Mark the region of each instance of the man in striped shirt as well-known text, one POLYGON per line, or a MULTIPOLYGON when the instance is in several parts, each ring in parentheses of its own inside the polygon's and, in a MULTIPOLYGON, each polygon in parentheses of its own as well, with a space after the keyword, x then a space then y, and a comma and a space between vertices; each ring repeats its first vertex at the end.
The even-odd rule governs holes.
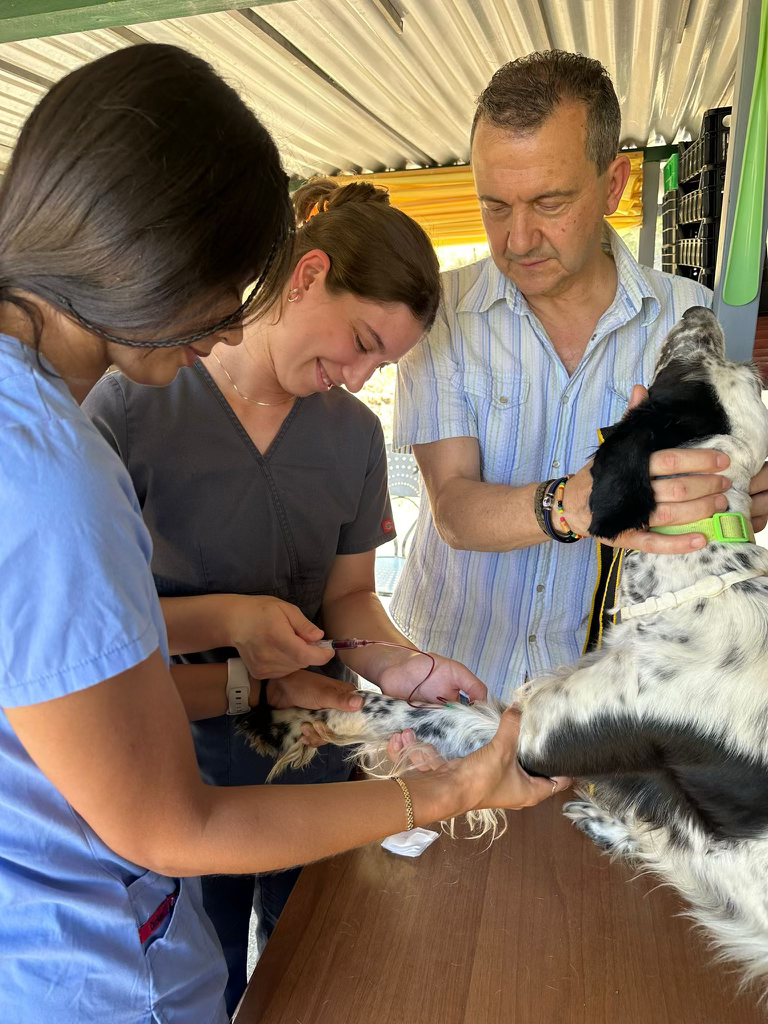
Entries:
MULTIPOLYGON (((480 98, 472 130, 472 169, 492 257, 443 275, 444 301, 433 331, 399 365, 394 447, 413 446, 430 501, 422 501, 414 542, 390 606, 394 619, 416 644, 463 662, 503 699, 525 680, 576 659, 581 653, 595 572, 595 544, 588 539, 569 544, 552 542, 537 522, 533 503, 539 481, 571 474, 563 496, 564 516, 571 531, 585 535, 589 524, 590 457, 597 444, 596 429, 619 419, 633 394, 633 385, 648 383, 664 336, 689 306, 711 304, 712 293, 697 283, 639 266, 615 232, 603 221, 618 205, 630 169, 626 156, 618 153, 621 112, 606 69, 584 56, 554 52, 531 55, 501 67, 480 98)), ((727 457, 711 450, 657 452, 651 459, 651 475, 697 474, 653 481, 659 507, 651 524, 692 522, 726 508, 727 457)), ((670 536, 644 532, 623 536, 621 545, 657 551, 687 551, 706 543, 702 534, 670 536)))

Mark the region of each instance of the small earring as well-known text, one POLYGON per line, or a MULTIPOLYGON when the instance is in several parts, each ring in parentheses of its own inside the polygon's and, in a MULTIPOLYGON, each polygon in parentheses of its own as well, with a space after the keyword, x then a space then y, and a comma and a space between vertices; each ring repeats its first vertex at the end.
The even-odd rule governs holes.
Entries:
POLYGON ((288 295, 287 302, 294 302, 298 299, 299 295, 299 288, 293 288, 289 290, 288 295))

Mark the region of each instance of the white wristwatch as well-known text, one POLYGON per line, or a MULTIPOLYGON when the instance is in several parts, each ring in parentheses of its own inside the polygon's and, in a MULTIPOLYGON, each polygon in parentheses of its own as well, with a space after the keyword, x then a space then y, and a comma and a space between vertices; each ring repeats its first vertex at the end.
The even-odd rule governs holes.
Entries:
POLYGON ((239 715, 250 711, 250 680, 247 668, 243 660, 239 658, 229 658, 227 662, 228 674, 227 678, 226 693, 228 705, 227 715, 239 715))

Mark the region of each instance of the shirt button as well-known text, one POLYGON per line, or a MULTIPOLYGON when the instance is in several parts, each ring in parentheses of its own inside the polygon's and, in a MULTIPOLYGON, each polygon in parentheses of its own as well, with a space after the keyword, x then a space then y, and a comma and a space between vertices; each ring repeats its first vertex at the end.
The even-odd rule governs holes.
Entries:
POLYGON ((528 642, 532 644, 536 642, 536 634, 532 634, 528 636, 528 642))
POLYGON ((552 462, 552 467, 555 468, 559 468, 560 464, 561 463, 557 460, 556 460, 552 462))
POLYGON ((506 404, 508 401, 508 397, 504 395, 500 395, 499 399, 500 402, 506 404))
POLYGON ((537 592, 542 592, 545 588, 543 584, 538 584, 536 587, 537 592))
POLYGON ((561 397, 561 404, 567 404, 569 400, 569 396, 565 395, 561 397))

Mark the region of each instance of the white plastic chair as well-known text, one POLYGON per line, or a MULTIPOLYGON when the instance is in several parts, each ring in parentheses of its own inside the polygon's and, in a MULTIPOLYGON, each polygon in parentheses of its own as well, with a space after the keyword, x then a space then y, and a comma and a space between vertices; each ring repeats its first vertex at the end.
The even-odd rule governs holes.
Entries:
MULTIPOLYGON (((395 524, 397 528, 397 506, 396 501, 409 502, 418 510, 420 501, 420 477, 415 458, 412 454, 393 452, 387 444, 388 485, 395 524)), ((394 553, 390 555, 377 555, 375 562, 377 593, 383 596, 391 596, 404 563, 409 545, 415 530, 416 520, 414 519, 402 535, 398 535, 393 541, 394 553)))

